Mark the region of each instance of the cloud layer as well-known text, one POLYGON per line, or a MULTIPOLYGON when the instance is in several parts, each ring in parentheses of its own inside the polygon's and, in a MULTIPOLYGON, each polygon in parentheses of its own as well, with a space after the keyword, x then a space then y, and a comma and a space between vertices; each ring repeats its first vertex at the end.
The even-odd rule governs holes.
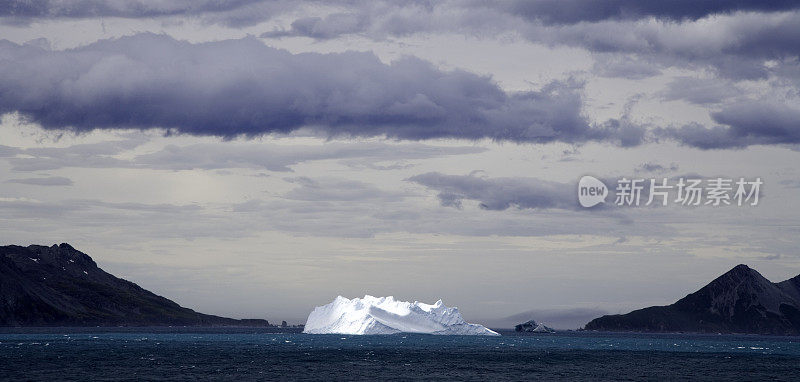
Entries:
POLYGON ((746 147, 751 145, 794 144, 800 143, 800 127, 796 121, 800 121, 800 110, 785 105, 761 102, 743 102, 728 106, 711 114, 712 119, 716 122, 726 126, 715 126, 711 128, 695 123, 676 128, 665 128, 656 130, 656 134, 679 141, 687 145, 703 149, 721 149, 746 147))
MULTIPOLYGON (((269 0, 198 1, 120 0, 111 2, 94 0, 36 1, 8 1, 0 6, 0 16, 7 24, 74 18, 120 17, 129 19, 158 18, 181 22, 188 18, 198 18, 204 23, 218 23, 234 28, 249 26, 281 16, 294 18, 287 27, 276 27, 263 33, 261 37, 301 36, 324 40, 349 35, 361 35, 377 40, 420 33, 452 33, 484 36, 511 33, 531 41, 551 45, 577 46, 597 53, 618 53, 638 55, 638 60, 651 66, 650 73, 656 73, 659 67, 709 67, 730 78, 765 78, 771 74, 792 75, 784 68, 796 68, 798 52, 798 2, 788 0, 766 1, 739 0, 721 1, 702 1, 682 0, 665 2, 626 0, 599 1, 575 0, 554 0, 490 2, 466 1, 363 1, 343 0, 323 2, 269 0), (778 65, 772 68, 764 66, 763 60, 778 60, 778 65)), ((644 67, 639 64, 631 75, 642 76, 644 67)))
POLYGON ((592 126, 582 114, 581 84, 572 82, 553 82, 536 91, 507 94, 489 78, 458 70, 443 71, 423 60, 408 57, 385 65, 372 53, 294 54, 266 46, 254 38, 195 44, 179 41, 165 35, 140 34, 113 40, 105 40, 72 50, 52 51, 0 41, 0 53, 5 69, 0 75, 0 113, 16 112, 29 121, 41 124, 44 128, 89 131, 100 128, 163 128, 179 133, 228 137, 291 133, 303 129, 325 137, 348 136, 382 136, 412 140, 435 138, 489 139, 521 142, 582 142, 590 140, 625 140, 620 129, 614 125, 592 126))
MULTIPOLYGON (((772 12, 796 9, 800 7, 795 1, 787 0, 760 1, 754 0, 705 1, 687 0, 675 0, 667 2, 646 2, 634 0, 610 0, 601 2, 588 0, 518 0, 494 3, 446 1, 440 2, 416 1, 371 1, 336 0, 323 2, 309 1, 312 6, 328 5, 346 9, 385 8, 394 6, 419 8, 429 10, 437 6, 450 9, 469 8, 479 9, 489 8, 548 24, 567 24, 608 20, 634 20, 644 18, 653 18, 672 21, 695 20, 712 15, 747 11, 772 12)), ((112 17, 133 18, 183 16, 202 16, 210 21, 225 20, 228 25, 243 26, 271 19, 277 15, 299 8, 300 2, 272 0, 230 0, 226 1, 198 0, 119 0, 113 1, 91 0, 9 0, 0 5, 0 17, 12 17, 34 19, 112 17)))
MULTIPOLYGON (((13 2, 0 10, 0 15, 21 19, 86 18, 104 16, 129 18, 196 16, 206 19, 235 18, 240 12, 264 19, 295 12, 289 28, 265 32, 262 37, 307 36, 321 41, 354 34, 376 40, 422 33, 451 33, 489 37, 508 33, 539 44, 576 47, 590 52, 595 61, 592 71, 595 76, 640 80, 665 73, 668 67, 704 74, 675 77, 659 95, 666 101, 683 101, 708 110, 710 121, 666 123, 648 132, 649 123, 623 118, 595 122, 587 117, 584 82, 570 79, 549 82, 535 90, 515 93, 505 91, 491 78, 460 70, 442 70, 430 62, 410 57, 385 64, 372 53, 293 53, 268 47, 256 38, 192 44, 163 35, 141 34, 97 42, 71 50, 55 51, 0 40, 0 56, 5 70, 0 75, 0 113, 15 113, 46 128, 85 131, 101 128, 161 128, 177 133, 230 137, 272 134, 311 134, 321 137, 385 137, 410 140, 438 138, 485 139, 530 143, 602 141, 628 147, 663 138, 706 150, 798 143, 798 128, 790 123, 798 112, 797 89, 800 79, 800 13, 796 2, 709 2, 679 1, 666 4, 623 0, 602 2, 576 0, 490 3, 476 2, 312 2, 290 3, 241 0, 219 4, 212 2, 129 2, 65 1, 13 2), (744 82, 756 82, 772 91, 761 93, 748 89, 744 82)), ((228 20, 235 28, 248 23, 228 20)))
POLYGON ((185 145, 168 145, 158 150, 131 156, 131 151, 146 142, 146 137, 132 137, 127 139, 106 141, 62 147, 38 147, 22 148, 0 145, 0 159, 6 159, 14 171, 38 171, 68 168, 140 168, 164 170, 215 170, 241 168, 258 169, 282 172, 292 172, 292 166, 310 161, 337 160, 345 161, 348 166, 365 166, 379 170, 384 163, 389 170, 400 162, 458 155, 476 154, 486 151, 486 148, 474 146, 435 146, 418 143, 356 142, 328 142, 322 145, 293 145, 247 142, 232 142, 200 143, 185 145))
POLYGON ((294 9, 298 6, 297 2, 276 0, 228 0, 224 1, 206 0, 117 0, 113 1, 99 0, 11 0, 0 3, 0 16, 6 23, 17 24, 28 24, 33 22, 57 19, 80 19, 100 17, 115 17, 133 19, 152 18, 197 17, 208 23, 217 23, 235 27, 241 27, 255 24, 272 18, 287 11, 294 9))
POLYGON ((599 55, 615 54, 620 56, 602 60, 598 71, 618 77, 638 78, 658 74, 660 68, 679 67, 688 69, 707 68, 726 78, 739 79, 763 79, 773 75, 797 78, 798 41, 800 41, 798 3, 789 1, 764 2, 748 1, 689 1, 649 2, 621 0, 608 2, 571 0, 563 1, 546 0, 490 3, 479 2, 393 3, 360 3, 345 5, 342 11, 321 16, 300 16, 286 28, 265 32, 262 37, 304 36, 320 40, 332 39, 347 35, 365 36, 376 40, 422 33, 455 33, 484 37, 494 35, 512 34, 532 42, 555 46, 570 46, 585 49, 599 55), (776 60, 769 67, 764 60, 776 60))
POLYGON ((747 0, 717 1, 679 0, 665 1, 611 0, 604 1, 578 0, 543 0, 533 1, 517 0, 511 2, 507 9, 526 18, 554 24, 569 24, 581 22, 593 22, 605 20, 633 20, 652 17, 658 19, 673 21, 694 20, 717 14, 728 14, 740 11, 759 11, 770 12, 797 9, 800 5, 790 0, 769 1, 747 0))
POLYGON ((439 192, 438 197, 442 205, 461 208, 463 199, 478 200, 481 208, 489 210, 505 210, 512 207, 523 209, 576 209, 577 203, 574 193, 575 185, 554 182, 531 178, 485 178, 472 175, 449 175, 433 172, 411 176, 408 180, 425 186, 439 192))
POLYGON ((69 186, 73 185, 73 181, 70 178, 53 176, 53 177, 24 178, 20 179, 11 179, 6 182, 12 183, 25 184, 29 185, 44 186, 69 186))

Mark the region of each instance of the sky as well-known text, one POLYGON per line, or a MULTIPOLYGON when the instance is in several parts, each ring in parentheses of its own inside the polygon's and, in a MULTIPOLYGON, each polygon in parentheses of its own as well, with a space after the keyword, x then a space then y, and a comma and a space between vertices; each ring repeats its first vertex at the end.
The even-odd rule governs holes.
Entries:
POLYGON ((303 322, 311 310, 340 296, 357 297, 366 294, 458 306, 466 320, 498 327, 533 319, 558 328, 576 328, 600 315, 672 303, 738 264, 746 263, 774 282, 800 275, 800 26, 800 4, 792 1, 502 1, 284 1, 10 0, 0 6, 0 244, 70 244, 93 257, 104 270, 198 311, 227 316, 303 322), (758 205, 619 206, 614 203, 615 186, 625 179, 761 179, 758 205), (578 205, 578 180, 586 174, 602 180, 611 190, 607 202, 588 209, 578 205))

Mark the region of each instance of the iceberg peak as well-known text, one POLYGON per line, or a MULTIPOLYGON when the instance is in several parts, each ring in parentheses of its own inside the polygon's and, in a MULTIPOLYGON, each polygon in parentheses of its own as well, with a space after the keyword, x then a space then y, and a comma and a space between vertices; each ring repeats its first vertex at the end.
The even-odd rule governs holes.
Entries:
POLYGON ((416 301, 412 303, 404 301, 395 300, 393 296, 379 297, 366 295, 362 298, 349 299, 339 295, 329 304, 317 307, 309 314, 303 333, 318 334, 353 334, 357 335, 368 334, 423 333, 443 335, 500 335, 482 325, 466 323, 456 307, 446 307, 441 299, 432 305, 416 301))

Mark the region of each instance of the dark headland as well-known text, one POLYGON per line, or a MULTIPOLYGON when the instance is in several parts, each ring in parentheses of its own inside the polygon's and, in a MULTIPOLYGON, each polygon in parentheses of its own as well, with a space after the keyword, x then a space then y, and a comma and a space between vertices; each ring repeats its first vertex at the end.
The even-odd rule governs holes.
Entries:
POLYGON ((735 267, 696 292, 690 294, 671 305, 650 307, 619 315, 607 315, 593 320, 584 327, 588 330, 607 331, 675 332, 726 333, 738 333, 784 335, 800 335, 800 275, 778 283, 772 283, 755 270, 743 264, 735 267))
POLYGON ((87 255, 65 243, 59 245, 47 246, 33 245, 26 247, 12 245, 0 247, 0 326, 270 326, 266 320, 258 319, 240 320, 199 313, 142 288, 136 284, 114 276, 104 271, 87 255))

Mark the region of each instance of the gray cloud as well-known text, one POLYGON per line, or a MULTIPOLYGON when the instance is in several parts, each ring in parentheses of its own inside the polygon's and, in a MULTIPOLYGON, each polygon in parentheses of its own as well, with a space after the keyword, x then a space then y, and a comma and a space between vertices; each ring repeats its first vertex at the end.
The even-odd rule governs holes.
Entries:
POLYGON ((5 156, 15 171, 34 171, 51 170, 69 167, 96 168, 131 167, 131 163, 114 157, 114 156, 143 144, 146 140, 142 138, 132 138, 118 141, 109 141, 87 144, 79 144, 66 147, 59 147, 9 148, 7 155, 1 155, 4 150, 0 149, 0 158, 5 156))
POLYGON ((24 198, 0 198, 0 210, 13 213, 5 216, 9 217, 30 218, 30 217, 45 218, 68 213, 86 213, 89 221, 93 218, 98 219, 91 224, 100 225, 106 224, 109 219, 113 219, 113 214, 107 215, 95 214, 97 210, 113 211, 122 220, 135 216, 140 217, 151 217, 156 214, 163 215, 174 215, 184 213, 196 213, 202 211, 201 207, 195 204, 178 205, 165 203, 155 204, 128 202, 109 202, 93 199, 72 199, 53 202, 46 202, 24 198), (134 215, 119 215, 126 212, 134 215))
POLYGON ((31 185, 46 186, 70 186, 74 184, 72 180, 68 178, 64 177, 57 177, 52 177, 26 178, 16 179, 12 179, 5 181, 11 183, 15 183, 31 185))
MULTIPOLYGON (((558 45, 578 46, 597 53, 634 55, 656 68, 667 67, 680 67, 690 69, 711 68, 720 76, 733 79, 760 79, 785 71, 785 67, 797 67, 796 60, 800 51, 797 47, 800 42, 800 32, 796 26, 800 19, 800 14, 795 12, 787 14, 738 14, 695 22, 662 22, 650 20, 632 21, 601 21, 593 23, 581 23, 559 27, 550 27, 533 24, 521 26, 520 30, 529 40, 558 45), (764 60, 775 60, 775 66, 771 68, 764 65, 764 60)), ((641 75, 638 70, 633 70, 634 78, 641 75)))
POLYGON ((0 9, 0 15, 18 17, 56 18, 61 17, 77 18, 86 17, 119 17, 134 18, 186 14, 192 14, 209 11, 223 11, 238 7, 248 3, 256 2, 259 0, 235 0, 222 2, 205 0, 135 1, 136 0, 120 1, 80 0, 54 1, 50 0, 11 0, 4 2, 0 9))
POLYGON ((428 62, 413 58, 405 58, 386 65, 371 53, 295 54, 265 46, 254 38, 195 44, 177 41, 165 35, 140 34, 113 40, 105 40, 72 50, 52 51, 0 41, 0 56, 4 57, 6 70, 0 73, 0 112, 19 112, 23 118, 49 129, 68 129, 85 132, 100 128, 165 128, 177 133, 228 137, 291 133, 303 128, 325 137, 376 136, 415 140, 434 138, 490 139, 521 142, 582 142, 590 140, 626 140, 615 127, 593 126, 582 116, 582 83, 553 82, 536 91, 508 94, 490 79, 459 70, 441 71, 428 62))
POLYGON ((715 122, 730 126, 729 132, 732 136, 742 139, 749 139, 758 143, 800 143, 800 126, 798 122, 800 118, 800 110, 790 107, 786 105, 756 102, 748 102, 729 106, 720 111, 711 114, 715 122))
POLYGON ((472 175, 447 175, 435 172, 412 176, 408 180, 422 185, 439 192, 438 196, 443 206, 449 206, 461 208, 463 199, 478 200, 481 208, 492 210, 505 210, 512 207, 523 209, 575 209, 577 205, 575 194, 575 185, 547 181, 534 178, 485 178, 472 175))
POLYGON ((729 128, 721 126, 716 126, 711 128, 707 128, 701 124, 697 123, 691 123, 680 127, 657 128, 655 131, 657 135, 680 142, 685 145, 703 149, 716 149, 739 148, 746 147, 749 143, 732 136, 729 128))
POLYGON ((786 179, 778 182, 780 184, 788 188, 793 188, 800 189, 800 180, 796 179, 786 179))
POLYGON ((327 143, 319 146, 260 144, 256 143, 240 144, 212 144, 208 143, 183 146, 171 145, 157 152, 137 156, 132 162, 137 166, 160 169, 184 170, 197 169, 249 168, 263 168, 273 171, 291 171, 290 166, 307 161, 337 159, 346 159, 374 164, 386 161, 433 158, 443 156, 472 154, 484 152, 485 148, 468 146, 450 147, 439 147, 416 143, 392 144, 377 142, 363 142, 358 144, 342 143, 327 143))
POLYGON ((15 156, 20 153, 22 149, 16 147, 0 145, 0 158, 6 158, 15 156))
POLYGON ((656 135, 676 140, 687 145, 703 149, 713 149, 740 148, 752 145, 777 144, 793 144, 800 143, 800 128, 797 123, 800 118, 800 110, 781 104, 758 102, 736 103, 711 114, 713 121, 727 126, 716 126, 707 128, 699 124, 690 124, 676 128, 660 128, 655 130, 656 135))
POLYGON ((39 0, 35 1, 13 1, 0 8, 0 16, 7 22, 23 23, 32 20, 64 18, 113 17, 137 18, 168 17, 197 17, 207 23, 219 23, 234 27, 247 26, 285 14, 302 14, 286 29, 278 29, 261 34, 266 38, 302 36, 318 39, 327 39, 356 34, 379 40, 418 33, 464 33, 480 36, 513 32, 531 41, 553 45, 577 46, 599 53, 618 53, 640 57, 602 59, 595 71, 603 76, 638 78, 655 74, 664 67, 713 68, 722 76, 737 79, 767 78, 770 74, 791 75, 797 65, 800 32, 797 27, 799 3, 790 0, 770 1, 701 1, 685 0, 662 2, 627 0, 608 1, 554 0, 496 2, 361 1, 344 0, 329 2, 307 1, 271 1, 239 0, 222 2, 208 1, 122 1, 107 2, 95 0, 56 1, 39 0), (775 67, 765 67, 763 60, 779 60, 775 67), (336 10, 317 17, 318 11, 327 7, 336 10))
POLYGON ((641 57, 623 54, 604 54, 600 53, 595 56, 595 62, 593 66, 593 72, 598 75, 604 77, 617 78, 640 79, 651 77, 661 74, 660 65, 652 60, 646 60, 641 57))
POLYGON ((263 33, 260 37, 269 38, 276 38, 298 36, 312 37, 318 39, 328 39, 347 34, 358 33, 362 31, 366 28, 369 21, 366 16, 352 13, 336 13, 323 17, 308 17, 298 19, 292 22, 290 30, 277 30, 263 33))
POLYGON ((652 17, 657 19, 673 21, 695 20, 717 14, 728 14, 741 11, 753 11, 772 12, 796 9, 800 6, 796 1, 786 0, 766 2, 755 0, 714 1, 681 0, 663 1, 615 0, 606 1, 576 0, 544 0, 532 1, 516 0, 508 3, 508 12, 521 15, 526 18, 550 24, 572 24, 582 22, 595 22, 605 20, 633 20, 652 17))
MULTIPOLYGON (((645 18, 653 18, 672 21, 695 20, 717 14, 727 14, 744 11, 772 12, 798 9, 797 3, 791 0, 763 1, 754 0, 710 1, 676 0, 668 2, 646 2, 634 0, 614 0, 601 2, 582 0, 518 0, 494 4, 481 2, 442 2, 438 4, 425 1, 408 1, 394 2, 341 0, 321 2, 305 1, 309 5, 325 4, 356 11, 372 8, 405 7, 431 10, 436 5, 452 9, 466 8, 481 9, 489 8, 548 24, 572 24, 580 22, 595 22, 605 20, 633 20, 645 18)), ((299 2, 268 0, 232 0, 226 1, 196 0, 149 0, 145 1, 135 0, 106 1, 96 0, 9 0, 0 5, 0 17, 13 17, 23 19, 83 18, 102 17, 142 18, 176 16, 203 16, 209 20, 226 20, 227 24, 234 26, 250 25, 300 7, 299 2)), ((352 21, 340 20, 339 25, 350 25, 352 21)), ((302 29, 306 23, 297 28, 302 29)))
MULTIPOLYGON (((115 202, 82 199, 46 200, 0 197, 0 232, 25 232, 38 237, 56 232, 67 237, 82 235, 88 229, 104 232, 112 231, 115 238, 125 237, 136 242, 142 238, 236 238, 263 234, 268 231, 286 232, 303 236, 330 237, 372 237, 380 233, 402 232, 424 234, 449 234, 467 236, 541 236, 565 234, 585 234, 613 236, 636 235, 672 237, 674 229, 662 224, 630 225, 631 219, 619 213, 586 213, 566 204, 567 200, 554 203, 532 201, 549 195, 536 194, 537 187, 524 187, 531 179, 488 179, 488 190, 471 191, 470 196, 482 197, 488 209, 508 209, 487 219, 486 211, 471 209, 436 208, 426 195, 411 188, 391 188, 353 179, 295 177, 283 179, 293 185, 287 192, 229 203, 206 202, 177 204, 167 203, 115 202), (509 193, 501 189, 506 183, 511 185, 509 193), (537 208, 533 214, 529 208, 537 208)), ((552 198, 568 198, 574 195, 574 185, 568 185, 564 194, 548 190, 545 183, 544 192, 551 192, 552 198)), ((648 213, 646 208, 625 211, 633 215, 648 213)))
POLYGON ((306 177, 297 177, 293 178, 286 178, 283 180, 299 185, 282 196, 285 198, 293 200, 314 201, 341 201, 358 202, 380 200, 397 201, 407 196, 407 193, 383 190, 373 185, 358 181, 352 180, 331 178, 319 179, 313 179, 306 177))
POLYGON ((288 30, 277 30, 264 33, 262 37, 304 36, 319 39, 328 39, 350 34, 364 35, 377 40, 417 33, 462 33, 480 36, 513 32, 531 41, 551 45, 577 46, 601 54, 594 71, 602 76, 640 78, 656 74, 665 67, 710 68, 722 76, 734 79, 762 79, 772 75, 792 75, 796 68, 800 39, 798 6, 796 2, 699 2, 687 0, 676 2, 650 2, 628 1, 605 2, 587 1, 526 1, 493 3, 461 2, 387 4, 380 2, 349 7, 347 12, 320 17, 302 18, 295 21, 288 30), (776 60, 776 66, 766 67, 763 60, 776 60))
MULTIPOLYGON (((236 233, 240 235, 254 231, 273 230, 296 233, 300 235, 354 237, 371 237, 381 233, 394 232, 450 234, 468 236, 541 236, 561 234, 594 234, 618 237, 622 235, 652 235, 657 236, 674 234, 674 229, 661 224, 631 225, 631 219, 617 213, 583 213, 583 211, 542 208, 533 213, 528 209, 510 208, 487 219, 485 210, 471 209, 437 208, 418 193, 411 190, 389 190, 358 181, 329 179, 290 179, 298 186, 276 199, 253 199, 232 205, 225 217, 248 225, 236 233), (349 193, 358 194, 362 199, 352 198, 349 193)), ((227 228, 216 234, 214 226, 205 228, 211 236, 227 234, 227 228)))
POLYGON ((668 84, 666 89, 659 94, 665 101, 684 100, 693 104, 701 105, 716 104, 741 95, 743 91, 730 82, 716 78, 708 78, 704 79, 684 76, 675 78, 668 84))
POLYGON ((298 8, 301 4, 292 1, 270 0, 228 0, 224 1, 206 0, 121 0, 114 1, 97 0, 8 0, 0 4, 0 17, 7 24, 29 24, 36 21, 59 19, 76 19, 106 17, 115 17, 132 19, 155 18, 178 18, 187 17, 198 18, 207 23, 215 23, 235 27, 242 27, 256 24, 298 8))
POLYGON ((51 170, 70 167, 81 168, 141 168, 171 170, 190 170, 194 169, 213 170, 240 168, 265 169, 282 172, 292 171, 290 166, 305 162, 321 160, 345 160, 347 165, 353 167, 360 165, 377 169, 396 169, 396 164, 391 162, 459 155, 474 154, 484 152, 486 148, 474 146, 435 146, 418 143, 355 142, 351 143, 330 142, 320 145, 285 145, 265 143, 237 143, 229 142, 192 144, 183 146, 169 145, 155 152, 138 155, 130 159, 120 159, 120 155, 139 146, 147 141, 143 136, 124 140, 75 145, 64 147, 21 148, 0 146, 0 158, 5 158, 15 171, 34 171, 51 170), (380 166, 385 162, 392 163, 386 166, 380 166))
POLYGON ((652 162, 645 162, 636 168, 636 171, 639 172, 658 173, 673 172, 678 171, 679 167, 676 163, 672 163, 669 165, 662 165, 658 163, 652 162))

